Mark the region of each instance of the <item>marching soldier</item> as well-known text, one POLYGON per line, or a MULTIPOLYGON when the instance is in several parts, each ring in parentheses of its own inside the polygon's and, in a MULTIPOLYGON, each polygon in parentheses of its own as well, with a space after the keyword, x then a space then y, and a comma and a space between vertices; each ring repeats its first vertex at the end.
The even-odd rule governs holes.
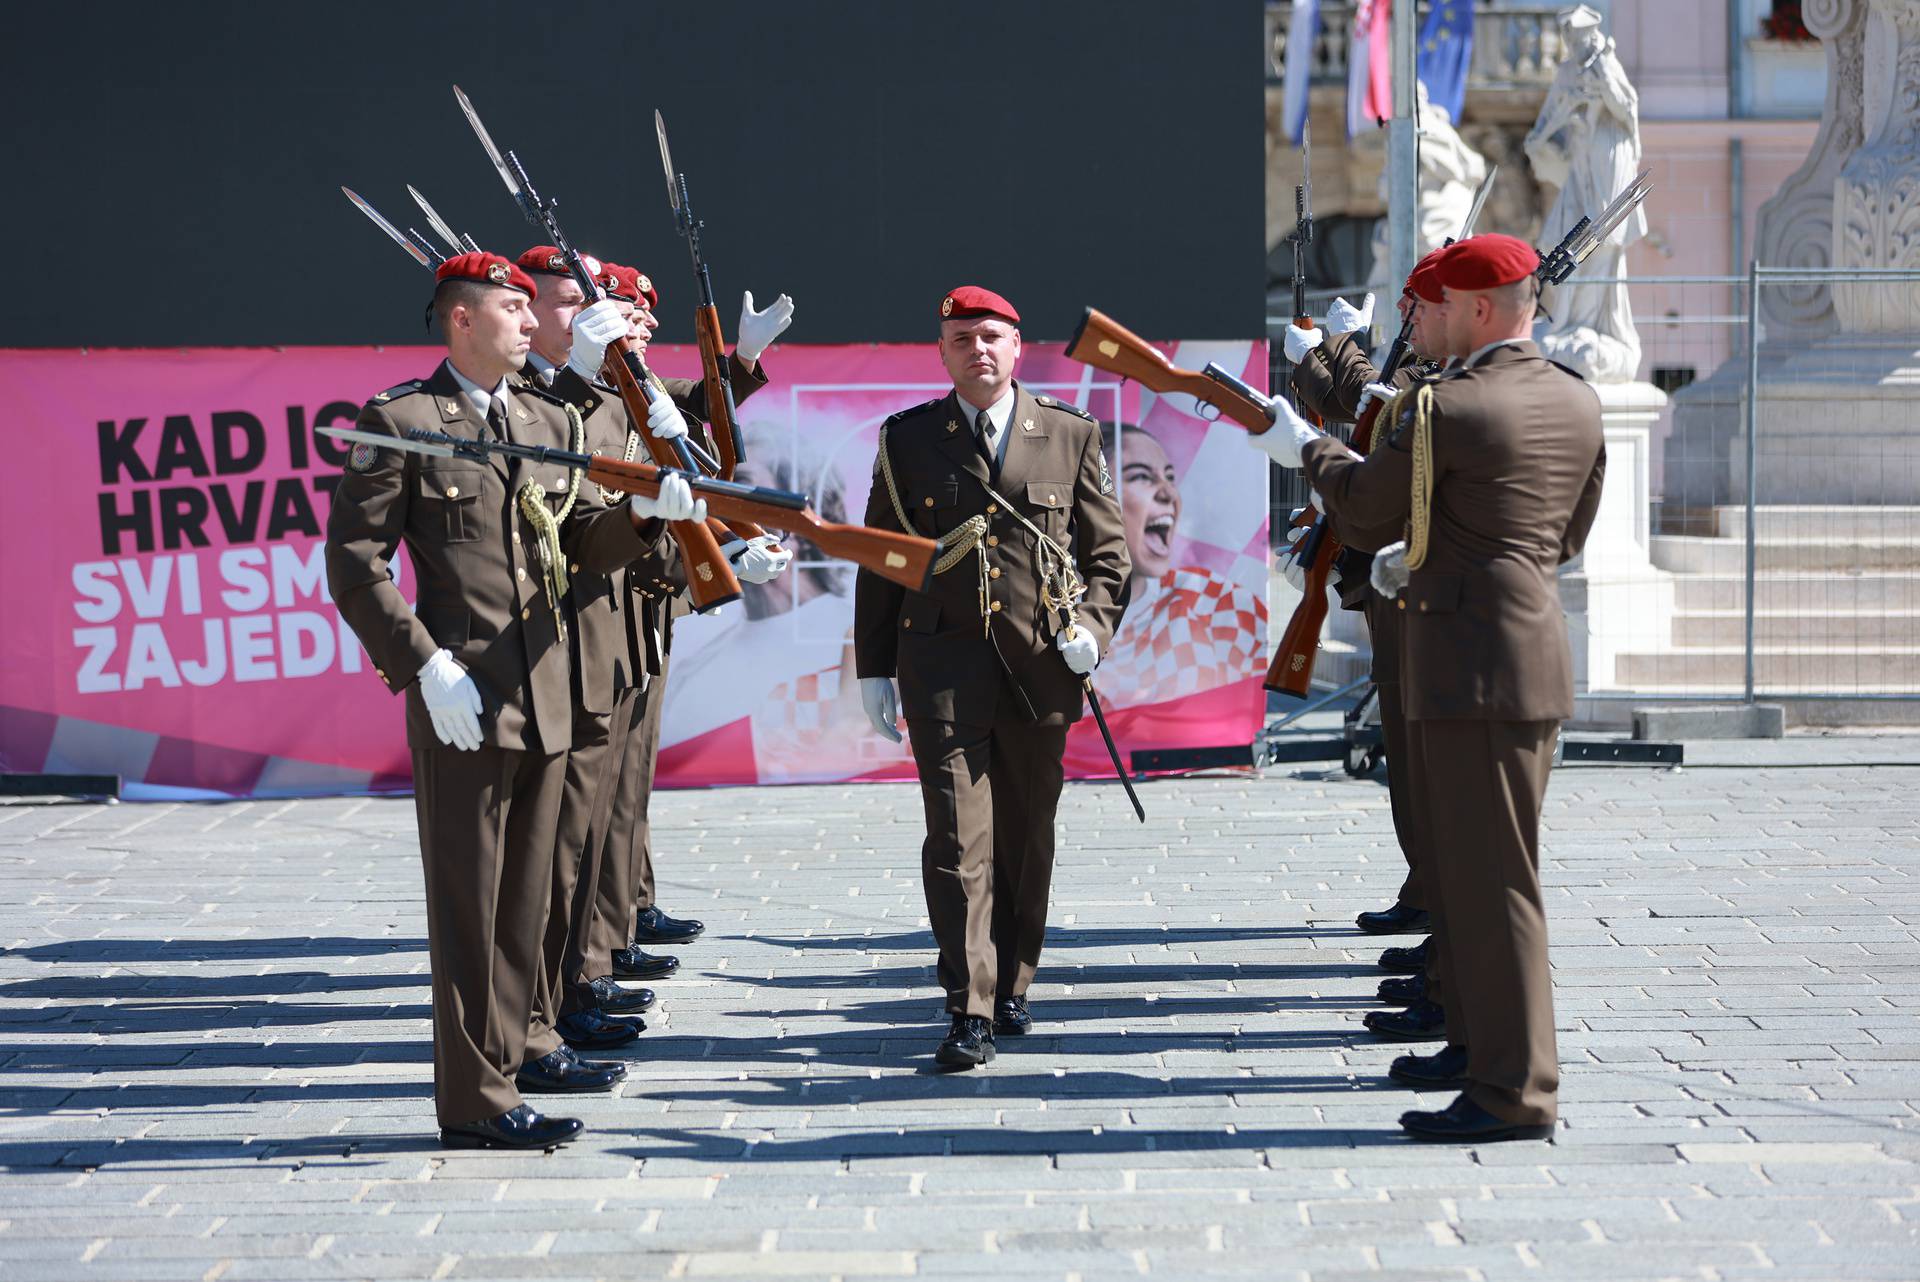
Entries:
MULTIPOLYGON (((683 480, 669 479, 657 496, 610 506, 565 468, 509 459, 439 458, 357 444, 335 492, 326 541, 329 591, 391 690, 405 692, 424 872, 433 993, 435 1097, 443 1144, 465 1147, 535 1147, 567 1142, 582 1130, 578 1120, 543 1116, 522 1103, 523 1090, 610 1089, 624 1068, 580 1061, 551 1032, 530 1041, 528 1016, 542 981, 541 947, 551 890, 553 830, 560 812, 573 719, 573 668, 566 639, 568 568, 603 573, 647 552, 670 520, 705 516, 683 480), (406 543, 419 598, 410 608, 390 576, 392 557, 406 543)), ((432 308, 445 336, 449 355, 432 375, 377 395, 360 413, 359 429, 393 437, 415 428, 577 449, 575 422, 556 400, 512 385, 536 328, 534 280, 502 256, 470 252, 440 265, 432 308)))
POLYGON ((1083 712, 1083 677, 1094 669, 1121 616, 1130 567, 1123 526, 1095 420, 1080 409, 1025 390, 1012 377, 1020 352, 1019 315, 1003 297, 970 285, 948 293, 940 305, 940 352, 954 392, 889 418, 882 428, 866 524, 941 539, 945 566, 922 595, 862 571, 855 585, 855 657, 864 708, 876 732, 898 743, 903 711, 922 790, 927 829, 921 869, 951 1026, 935 1057, 942 1066, 965 1069, 995 1058, 995 1035, 1023 1035, 1032 1025, 1026 997, 1041 954, 1054 856, 1054 827, 1067 729, 1083 712))
POLYGON ((1558 725, 1572 710, 1571 658, 1557 588, 1557 567, 1579 553, 1598 508, 1605 459, 1598 400, 1572 373, 1542 357, 1529 337, 1536 306, 1538 256, 1522 240, 1492 234, 1462 241, 1441 261, 1442 321, 1449 350, 1468 354, 1455 372, 1403 395, 1390 406, 1394 434, 1364 461, 1300 422, 1272 433, 1277 460, 1304 469, 1309 481, 1344 518, 1367 526, 1406 520, 1407 539, 1379 550, 1373 580, 1406 617, 1403 663, 1409 734, 1422 817, 1443 840, 1430 844, 1436 947, 1442 952, 1448 1047, 1437 1054, 1396 1059, 1390 1075, 1417 1088, 1458 1085, 1462 1092, 1445 1110, 1404 1113, 1401 1126, 1417 1138, 1474 1142, 1550 1136, 1557 1117, 1557 1068, 1545 916, 1538 875, 1538 826, 1558 725))
MULTIPOLYGON (((1431 836, 1415 811, 1417 790, 1410 778, 1411 756, 1399 674, 1400 614, 1367 583, 1374 549, 1401 538, 1400 523, 1377 530, 1358 529, 1335 513, 1329 517, 1343 548, 1340 564, 1343 605, 1364 610, 1371 642, 1372 670, 1388 764, 1388 784, 1395 834, 1409 871, 1391 909, 1360 913, 1356 925, 1372 934, 1423 931, 1431 926, 1424 875, 1430 861, 1421 852, 1431 836)), ((1447 354, 1436 320, 1443 299, 1436 273, 1448 246, 1425 255, 1410 274, 1397 306, 1403 319, 1411 319, 1410 348, 1417 361, 1392 372, 1384 384, 1358 337, 1366 333, 1373 297, 1358 312, 1338 299, 1327 315, 1332 341, 1323 343, 1319 331, 1290 328, 1285 338, 1290 357, 1299 350, 1291 382, 1304 404, 1328 419, 1358 420, 1373 400, 1383 400, 1435 371, 1447 354)), ((1442 980, 1432 973, 1434 951, 1426 941, 1413 948, 1390 949, 1381 957, 1383 967, 1413 971, 1410 975, 1381 982, 1379 999, 1406 1009, 1368 1013, 1365 1026, 1381 1036, 1415 1041, 1444 1036, 1443 1009, 1437 999, 1442 980)))

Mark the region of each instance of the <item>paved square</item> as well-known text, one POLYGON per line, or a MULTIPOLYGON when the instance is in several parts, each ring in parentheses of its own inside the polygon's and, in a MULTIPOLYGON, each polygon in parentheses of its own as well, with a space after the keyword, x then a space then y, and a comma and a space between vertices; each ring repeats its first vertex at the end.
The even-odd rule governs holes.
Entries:
POLYGON ((1394 1048, 1363 1035, 1381 942, 1352 929, 1353 913, 1387 900, 1399 879, 1382 786, 1317 769, 1149 784, 1141 827, 1115 787, 1069 787, 1048 954, 1033 998, 1038 1029, 982 1073, 933 1076, 928 1056, 943 1027, 918 881, 919 805, 907 785, 664 794, 655 804, 665 907, 709 923, 637 1049, 621 1095, 570 1101, 592 1130, 556 1155, 442 1153, 433 1140, 421 880, 409 800, 0 808, 0 1279, 1079 1277, 1893 1279, 1920 1278, 1920 740, 1842 737, 1692 748, 1686 771, 1568 766, 1556 774, 1547 805, 1546 857, 1564 1082, 1558 1142, 1451 1148, 1404 1143, 1393 1121, 1415 1098, 1382 1078, 1394 1048))

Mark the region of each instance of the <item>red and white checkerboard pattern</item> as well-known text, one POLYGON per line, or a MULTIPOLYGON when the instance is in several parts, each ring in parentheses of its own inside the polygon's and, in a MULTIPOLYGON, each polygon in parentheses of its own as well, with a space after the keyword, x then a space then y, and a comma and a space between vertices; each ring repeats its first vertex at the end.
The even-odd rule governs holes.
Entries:
POLYGON ((1263 600, 1239 584, 1196 566, 1170 570, 1158 581, 1159 593, 1139 612, 1129 609, 1095 677, 1103 698, 1116 708, 1161 703, 1265 673, 1264 649, 1268 611, 1263 600))

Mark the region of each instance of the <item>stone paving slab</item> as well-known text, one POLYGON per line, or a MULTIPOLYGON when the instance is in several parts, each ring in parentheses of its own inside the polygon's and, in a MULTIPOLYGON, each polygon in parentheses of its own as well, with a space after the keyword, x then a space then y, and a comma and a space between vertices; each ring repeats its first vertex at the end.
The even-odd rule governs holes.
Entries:
POLYGON ((1920 738, 1849 736, 1690 745, 1686 770, 1564 766, 1547 801, 1545 855, 1563 1065, 1563 1123, 1555 1141, 1461 1149, 1408 1144, 1393 1123, 1419 1097, 1384 1082, 1393 1047, 1363 1034, 1382 944, 1352 929, 1353 913, 1385 902, 1399 882, 1383 787, 1317 767, 1147 783, 1144 827, 1109 785, 1067 789, 1048 956, 1033 995, 1038 1028, 982 1073, 934 1075, 928 1055, 943 1026, 918 878, 919 805, 907 786, 667 793, 655 802, 665 905, 710 924, 663 995, 618 1096, 566 1101, 591 1133, 558 1154, 448 1153, 433 1142, 421 884, 410 801, 401 798, 126 806, 0 805, 0 1279, 73 1279, 1175 1277, 1349 1280, 1920 1278, 1920 738))

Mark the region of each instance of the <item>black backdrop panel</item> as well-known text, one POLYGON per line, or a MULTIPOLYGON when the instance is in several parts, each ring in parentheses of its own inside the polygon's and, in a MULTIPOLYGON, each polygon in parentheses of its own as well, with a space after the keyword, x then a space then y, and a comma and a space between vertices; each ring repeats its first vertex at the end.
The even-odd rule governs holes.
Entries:
POLYGON ((10 5, 0 79, 13 170, 0 218, 23 288, 0 322, 0 346, 267 345, 420 341, 428 278, 346 203, 338 188, 349 184, 394 220, 424 226, 403 189, 409 181, 486 246, 516 252, 534 241, 457 110, 448 86, 460 82, 502 146, 516 149, 578 244, 652 273, 663 288, 664 340, 689 341, 692 286, 684 245, 674 234, 650 123, 658 105, 706 228, 724 326, 732 333, 741 289, 797 297, 796 341, 919 341, 932 334, 938 297, 955 283, 986 283, 1016 301, 1029 339, 1063 339, 1091 303, 1158 337, 1257 337, 1264 331, 1263 104, 1259 0, 1068 0, 958 4, 735 1, 627 3, 243 3, 10 5))

